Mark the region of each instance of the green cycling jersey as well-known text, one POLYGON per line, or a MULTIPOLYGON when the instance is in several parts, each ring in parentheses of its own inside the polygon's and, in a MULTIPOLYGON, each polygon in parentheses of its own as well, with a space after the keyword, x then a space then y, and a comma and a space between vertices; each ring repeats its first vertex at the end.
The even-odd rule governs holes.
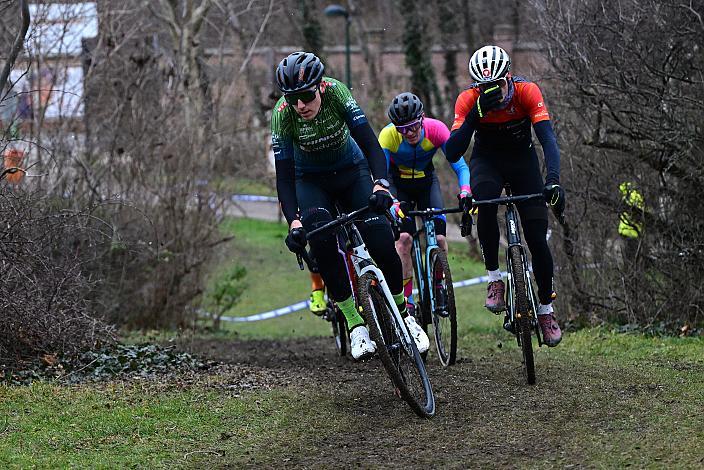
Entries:
POLYGON ((350 136, 350 129, 367 122, 366 116, 355 100, 350 91, 343 83, 333 78, 324 76, 320 84, 321 109, 314 119, 308 121, 299 116, 282 97, 277 103, 272 113, 271 126, 273 151, 276 160, 294 159, 297 174, 316 173, 352 166, 365 158, 357 143, 350 136))

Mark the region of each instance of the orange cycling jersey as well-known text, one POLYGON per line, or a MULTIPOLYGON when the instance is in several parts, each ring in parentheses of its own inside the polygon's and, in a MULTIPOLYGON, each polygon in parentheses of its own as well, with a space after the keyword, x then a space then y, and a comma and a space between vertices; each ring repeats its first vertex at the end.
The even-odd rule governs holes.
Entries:
MULTIPOLYGON (((479 133, 483 129, 489 129, 493 128, 500 129, 513 124, 519 124, 529 119, 531 124, 542 121, 549 120, 548 110, 543 100, 543 96, 536 84, 519 77, 513 77, 513 84, 515 88, 513 97, 506 107, 491 111, 479 120, 479 133)), ((452 125, 452 130, 458 129, 462 124, 479 97, 479 88, 473 87, 460 93, 455 104, 455 119, 452 125)))

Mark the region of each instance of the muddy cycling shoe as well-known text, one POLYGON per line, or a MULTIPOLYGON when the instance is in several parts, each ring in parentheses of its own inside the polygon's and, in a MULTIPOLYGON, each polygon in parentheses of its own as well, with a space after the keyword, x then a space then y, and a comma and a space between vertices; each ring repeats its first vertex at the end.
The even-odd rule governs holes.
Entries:
POLYGON ((404 320, 408 329, 409 333, 415 341, 417 348, 420 353, 426 352, 429 348, 430 343, 427 335, 412 315, 407 315, 404 320))
POLYGON ((318 289, 312 291, 310 295, 309 304, 309 308, 312 313, 318 316, 324 315, 323 314, 327 308, 326 303, 324 296, 324 292, 322 289, 318 289))
POLYGON ((562 338, 562 333, 554 315, 552 313, 548 314, 537 315, 538 321, 542 331, 543 343, 550 347, 558 346, 562 338))
POLYGON ((376 351, 376 343, 370 339, 368 330, 366 326, 361 325, 356 327, 350 332, 351 350, 352 355, 355 360, 363 360, 372 356, 376 351))
POLYGON ((505 283, 501 280, 489 282, 487 289, 487 295, 485 305, 486 308, 494 313, 500 313, 506 309, 505 300, 505 283))

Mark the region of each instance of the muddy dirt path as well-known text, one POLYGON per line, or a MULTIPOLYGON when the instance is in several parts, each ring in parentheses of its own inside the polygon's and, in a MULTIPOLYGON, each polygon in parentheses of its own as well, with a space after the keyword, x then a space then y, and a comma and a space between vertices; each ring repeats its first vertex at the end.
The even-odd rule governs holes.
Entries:
MULTIPOLYGON (((669 397, 668 385, 634 367, 606 366, 584 359, 560 360, 548 354, 537 357, 538 386, 526 386, 520 366, 520 352, 508 339, 502 349, 488 344, 485 353, 469 358, 463 353, 455 366, 444 370, 432 356, 428 367, 437 401, 437 415, 431 420, 417 419, 404 402, 394 396, 390 382, 378 360, 360 364, 336 356, 331 338, 314 338, 303 340, 267 341, 190 340, 180 346, 190 351, 246 370, 259 377, 258 381, 301 390, 301 406, 314 407, 321 394, 333 396, 343 416, 349 423, 349 432, 325 435, 325 427, 311 428, 317 435, 307 443, 292 445, 285 456, 272 454, 270 464, 284 460, 289 465, 308 467, 330 466, 393 467, 487 467, 590 466, 590 453, 618 450, 620 436, 639 432, 639 416, 649 412, 642 399, 669 397)), ((678 398, 670 398, 672 407, 678 407, 678 398)))

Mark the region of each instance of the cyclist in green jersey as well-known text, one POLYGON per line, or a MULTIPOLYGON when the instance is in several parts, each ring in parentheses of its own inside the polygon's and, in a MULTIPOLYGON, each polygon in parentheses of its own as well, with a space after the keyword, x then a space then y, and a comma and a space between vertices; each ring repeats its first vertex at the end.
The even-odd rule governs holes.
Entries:
MULTIPOLYGON (((338 206, 345 213, 370 205, 370 215, 356 224, 371 255, 383 273, 400 311, 420 351, 425 352, 429 346, 428 337, 406 310, 402 287, 401 263, 394 247, 394 239, 388 220, 382 215, 392 204, 388 181, 385 156, 363 112, 346 86, 337 80, 323 76, 324 66, 315 54, 295 51, 281 61, 276 70, 277 85, 284 95, 276 104, 271 117, 272 144, 275 158, 278 197, 285 217, 291 228, 285 243, 292 252, 299 252, 306 247, 306 232, 330 221, 338 206)), ((311 253, 316 260, 329 294, 345 315, 350 332, 352 356, 356 359, 368 357, 376 351, 376 345, 370 339, 364 320, 356 309, 345 264, 338 250, 336 237, 332 234, 319 239, 310 240, 311 253)))

